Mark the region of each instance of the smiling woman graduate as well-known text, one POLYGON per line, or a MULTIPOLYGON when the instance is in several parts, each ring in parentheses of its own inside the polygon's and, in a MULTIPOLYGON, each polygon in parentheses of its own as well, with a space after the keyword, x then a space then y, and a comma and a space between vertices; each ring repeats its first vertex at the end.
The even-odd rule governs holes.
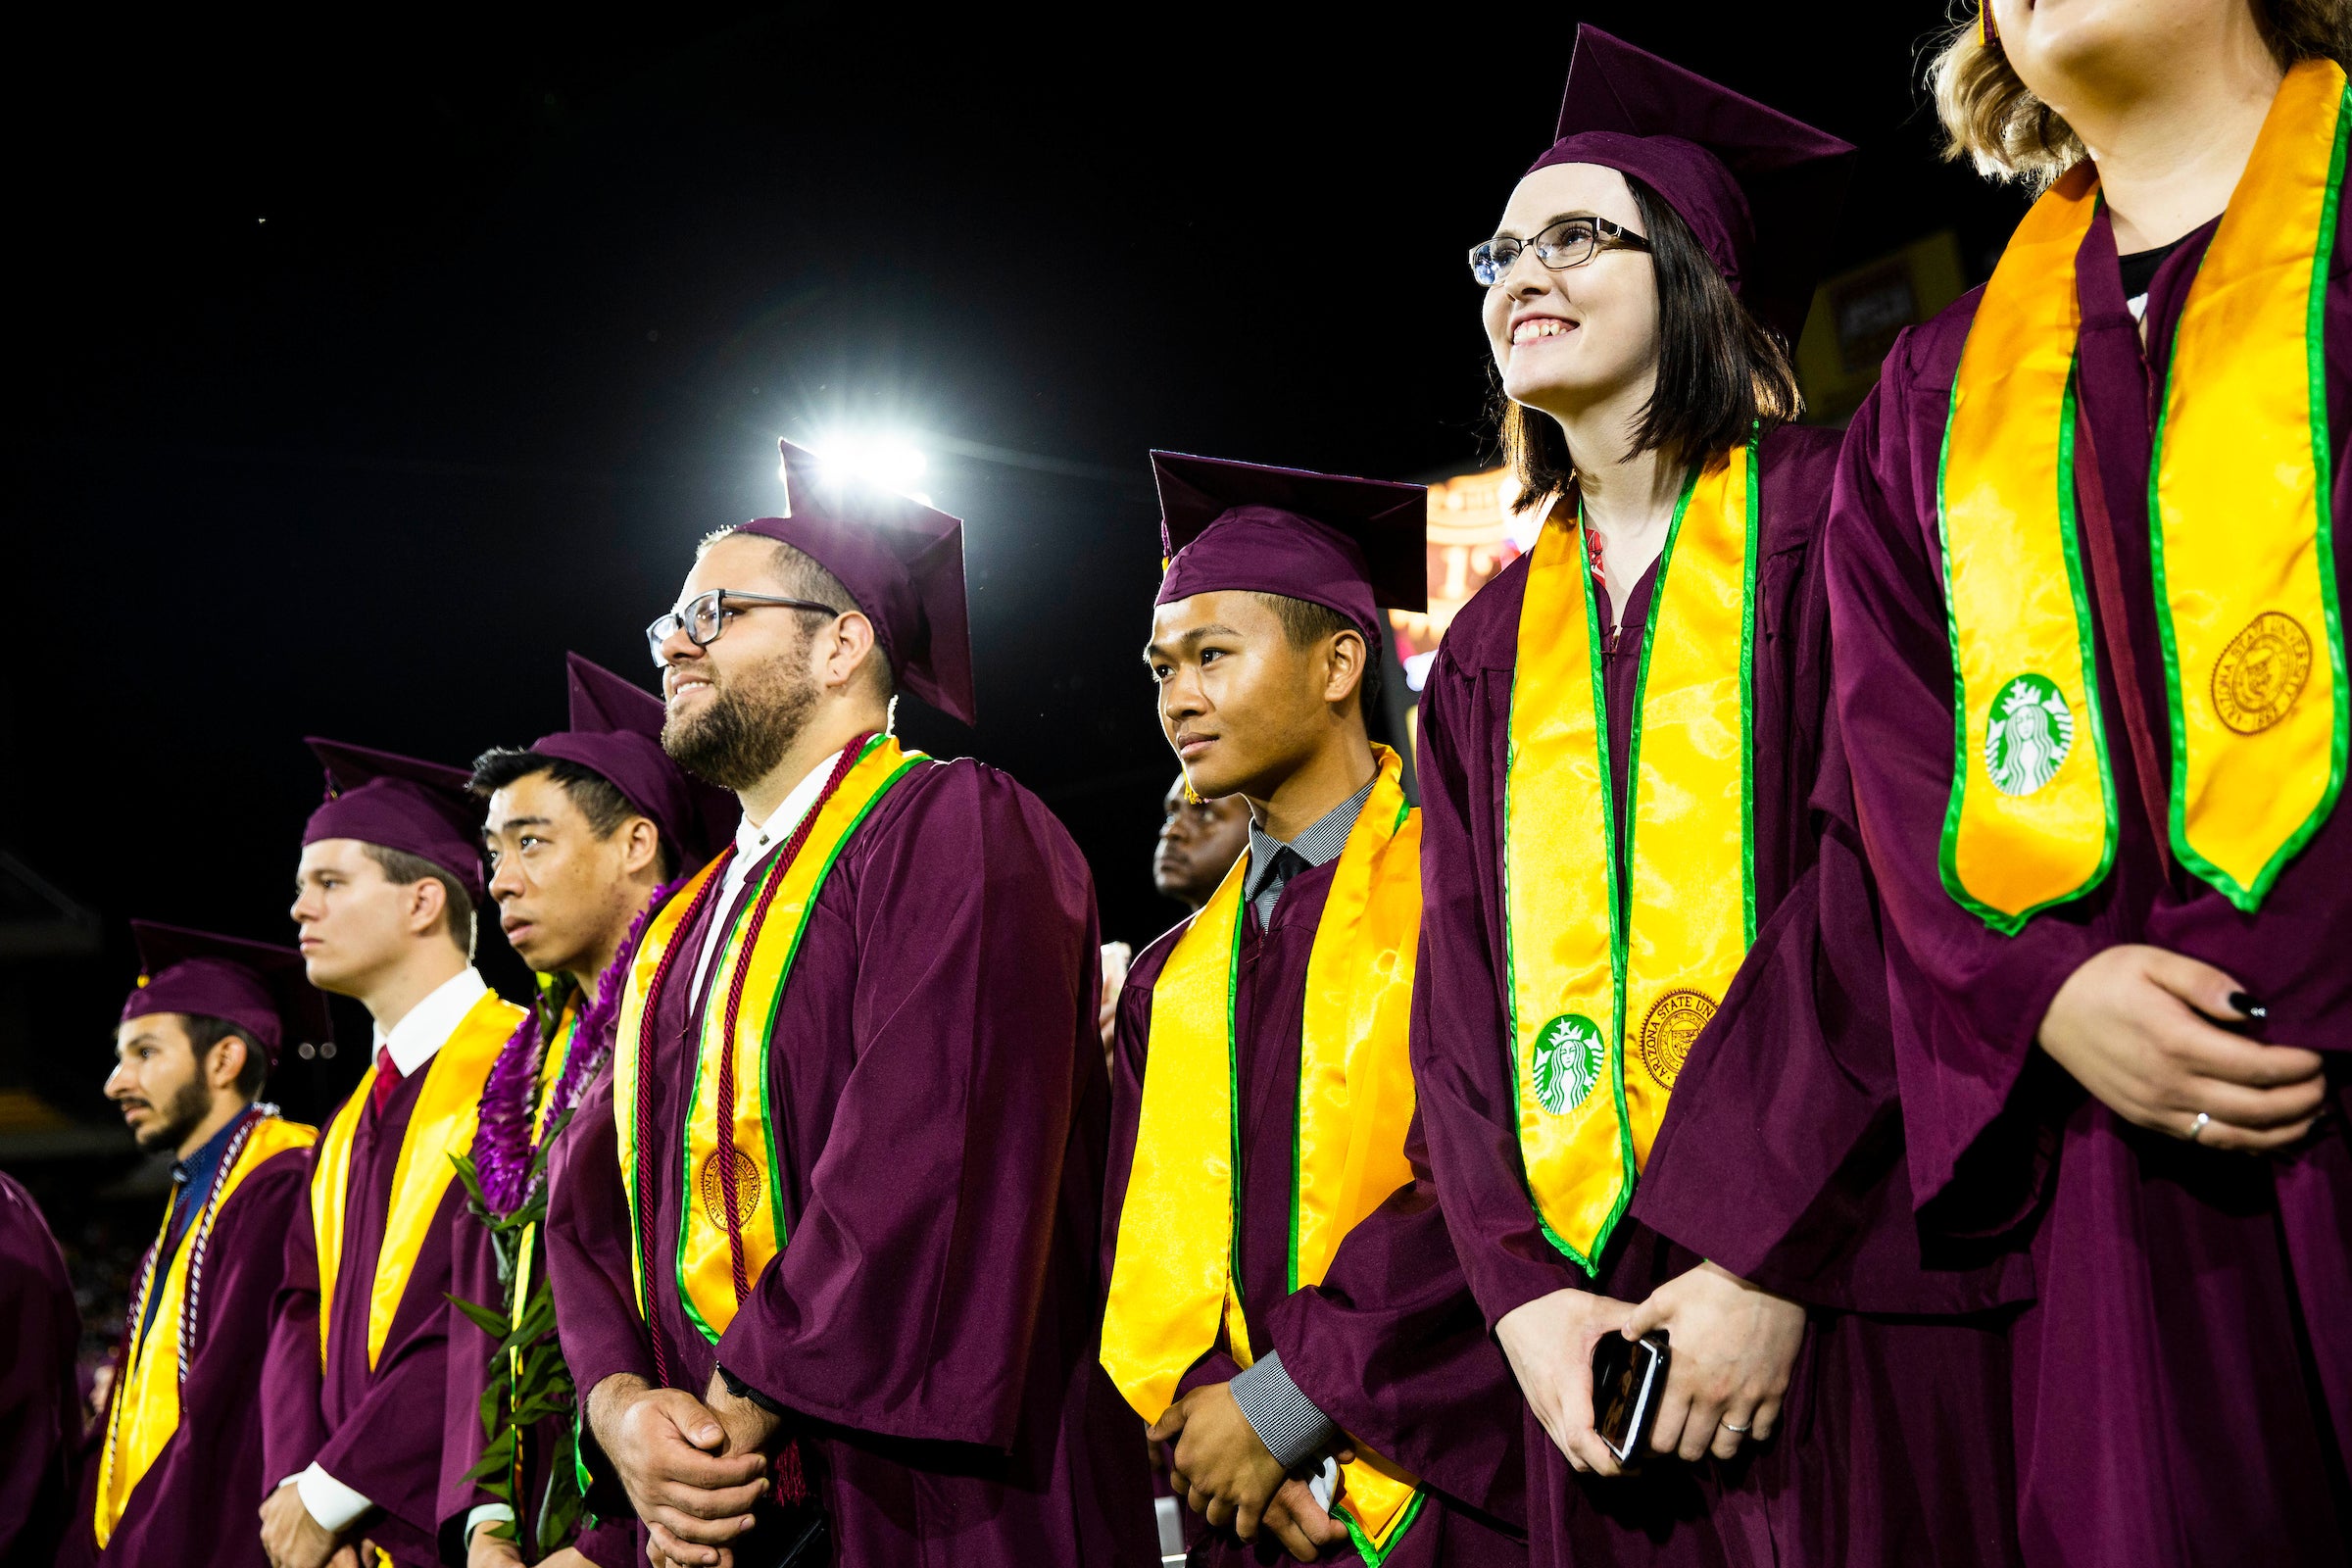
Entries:
POLYGON ((1468 605, 1447 632, 1422 697, 1425 912, 1412 1050, 1439 1190, 1467 1274, 1525 1394, 1531 1559, 1540 1563, 2003 1561, 2006 1553, 1996 1335, 1943 1314, 1995 1301, 1989 1281, 1925 1271, 1886 1135, 1894 1090, 1878 970, 1827 1006, 1812 989, 1819 951, 1877 953, 1868 921, 1821 936, 1814 878, 1825 824, 1811 801, 1838 799, 1821 549, 1838 437, 1789 425, 1797 400, 1784 346, 1800 325, 1853 151, 1841 142, 1589 27, 1580 30, 1556 141, 1513 192, 1497 236, 1473 252, 1522 506, 1545 511, 1534 547, 1468 605), (1665 1331, 1672 1355, 1652 1439, 1628 1474, 1593 1432, 1592 1359, 1601 1339, 1665 1331), (1798 983, 1784 1005, 1750 1004, 1748 971, 1786 947, 1798 983))

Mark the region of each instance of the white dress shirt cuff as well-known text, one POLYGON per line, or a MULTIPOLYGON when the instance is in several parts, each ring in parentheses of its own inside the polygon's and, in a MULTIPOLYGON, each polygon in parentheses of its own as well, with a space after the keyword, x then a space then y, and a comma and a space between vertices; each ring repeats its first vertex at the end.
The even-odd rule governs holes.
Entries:
POLYGON ((338 1481, 315 1463, 293 1479, 298 1494, 315 1521, 328 1533, 340 1536, 373 1506, 370 1499, 338 1481))
POLYGON ((469 1550, 476 1528, 485 1523, 513 1523, 514 1516, 512 1508, 502 1503, 489 1503, 476 1506, 466 1515, 462 1539, 469 1550))

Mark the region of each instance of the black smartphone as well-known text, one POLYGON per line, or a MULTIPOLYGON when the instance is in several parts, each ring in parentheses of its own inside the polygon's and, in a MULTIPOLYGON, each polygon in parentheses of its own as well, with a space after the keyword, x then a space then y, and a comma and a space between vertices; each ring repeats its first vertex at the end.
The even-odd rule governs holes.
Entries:
POLYGON ((1660 1330, 1631 1343, 1615 1333, 1604 1337, 1595 1349, 1593 1361, 1594 1425, 1598 1435, 1621 1464, 1630 1462, 1648 1439, 1662 1395, 1669 1358, 1668 1335, 1660 1330))

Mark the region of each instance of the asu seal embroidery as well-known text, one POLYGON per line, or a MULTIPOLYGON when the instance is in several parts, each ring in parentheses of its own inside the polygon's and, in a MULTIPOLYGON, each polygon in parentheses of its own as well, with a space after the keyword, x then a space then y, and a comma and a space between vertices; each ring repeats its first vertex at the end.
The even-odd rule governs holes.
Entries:
POLYGON ((2210 690, 2218 717, 2231 730, 2244 735, 2258 734, 2281 721, 2308 682, 2312 660, 2312 642, 2304 629, 2293 617, 2279 612, 2264 612, 2231 639, 2216 660, 2210 690))
MULTIPOLYGON (((723 1152, 715 1152, 705 1158, 697 1180, 699 1200, 710 1224, 724 1230, 727 1225, 725 1199, 718 1162, 723 1152)), ((756 1209, 761 1200, 761 1177, 757 1163, 740 1149, 733 1152, 739 1217, 756 1209)))
POLYGON ((1643 1067, 1660 1086, 1671 1090, 1696 1037, 1716 1012, 1716 1004, 1699 991, 1680 987, 1660 995, 1645 1014, 1639 1034, 1643 1067))
POLYGON ((2052 680, 2030 671, 2011 678, 1996 695, 1988 718, 1984 751, 1984 771, 1996 789, 2004 795, 2023 797, 2035 793, 2051 781, 2071 752, 2076 720, 2066 700, 2052 680))
POLYGON ((1583 1015, 1571 1013, 1554 1018, 1537 1038, 1532 1078, 1538 1101, 1552 1114, 1562 1114, 1582 1103, 1598 1080, 1605 1054, 1598 1026, 1583 1015))

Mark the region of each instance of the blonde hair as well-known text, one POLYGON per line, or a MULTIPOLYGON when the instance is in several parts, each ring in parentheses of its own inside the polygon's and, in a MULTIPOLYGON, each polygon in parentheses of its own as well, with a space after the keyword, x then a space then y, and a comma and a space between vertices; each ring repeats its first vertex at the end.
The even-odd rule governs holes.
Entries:
MULTIPOLYGON (((1968 160, 1987 178, 2020 181, 2035 191, 2042 190, 2086 154, 2081 139, 2056 112, 2034 96, 2010 65, 1997 39, 1989 46, 1983 41, 1976 8, 1970 7, 1966 19, 1951 24, 1925 74, 1946 136, 1943 155, 1948 161, 1968 160)), ((2352 5, 2345 0, 2248 0, 2258 32, 2282 70, 2311 57, 2352 62, 2352 5)))

